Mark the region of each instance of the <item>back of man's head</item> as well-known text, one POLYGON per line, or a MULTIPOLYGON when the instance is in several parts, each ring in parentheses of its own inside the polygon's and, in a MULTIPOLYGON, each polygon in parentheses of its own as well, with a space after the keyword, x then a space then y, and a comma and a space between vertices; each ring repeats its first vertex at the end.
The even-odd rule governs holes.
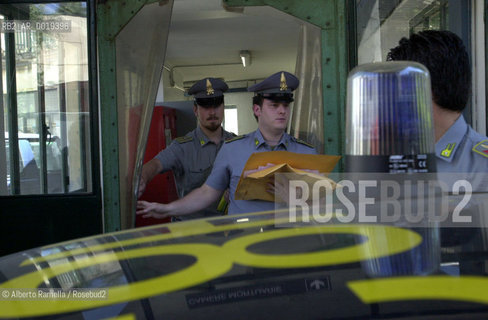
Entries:
POLYGON ((443 108, 459 112, 464 109, 469 99, 471 87, 471 71, 468 54, 462 41, 457 35, 449 31, 440 31, 428 30, 411 35, 410 38, 402 38, 397 47, 391 49, 387 56, 387 60, 406 60, 419 62, 426 66, 430 73, 431 79, 433 99, 437 105, 443 108))

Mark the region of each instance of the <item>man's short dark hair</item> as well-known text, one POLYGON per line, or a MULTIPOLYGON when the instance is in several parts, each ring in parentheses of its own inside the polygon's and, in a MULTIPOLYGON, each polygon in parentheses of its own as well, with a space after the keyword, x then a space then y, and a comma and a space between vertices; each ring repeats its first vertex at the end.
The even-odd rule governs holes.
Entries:
POLYGON ((263 95, 256 95, 254 96, 253 97, 253 105, 255 104, 261 106, 262 106, 264 99, 262 96, 263 95))
POLYGON ((430 73, 433 98, 436 104, 443 108, 455 111, 461 111, 466 107, 471 91, 471 71, 468 54, 462 40, 455 34, 449 31, 440 31, 429 30, 410 35, 408 39, 404 37, 399 42, 398 46, 389 50, 387 57, 387 61, 398 60, 406 60, 418 62, 426 66, 430 73))
MULTIPOLYGON (((262 108, 263 103, 264 99, 262 95, 256 95, 254 96, 253 97, 253 107, 254 105, 258 105, 262 108)), ((258 121, 258 118, 254 113, 253 111, 254 118, 255 116, 256 121, 258 121)))

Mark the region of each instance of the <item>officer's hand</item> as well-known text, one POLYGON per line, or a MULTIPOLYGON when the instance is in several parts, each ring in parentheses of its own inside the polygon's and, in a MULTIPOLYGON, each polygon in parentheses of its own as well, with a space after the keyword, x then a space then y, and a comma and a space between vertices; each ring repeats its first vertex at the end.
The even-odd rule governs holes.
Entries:
POLYGON ((230 203, 230 194, 229 189, 227 189, 224 191, 224 195, 223 196, 226 202, 229 203, 230 203))
POLYGON ((168 212, 167 206, 164 204, 153 202, 142 201, 138 201, 137 204, 136 214, 138 215, 142 215, 143 218, 147 218, 152 217, 160 219, 162 219, 171 216, 168 212))
MULTIPOLYGON (((284 175, 275 175, 275 178, 268 181, 267 188, 267 192, 272 194, 275 196, 275 200, 276 202, 289 203, 289 182, 288 178, 284 175)), ((301 197, 301 193, 296 196, 301 197)), ((299 188, 298 192, 302 191, 299 188)))
POLYGON ((145 190, 146 186, 146 182, 144 178, 144 177, 141 176, 139 183, 138 194, 138 198, 140 198, 143 194, 145 190))

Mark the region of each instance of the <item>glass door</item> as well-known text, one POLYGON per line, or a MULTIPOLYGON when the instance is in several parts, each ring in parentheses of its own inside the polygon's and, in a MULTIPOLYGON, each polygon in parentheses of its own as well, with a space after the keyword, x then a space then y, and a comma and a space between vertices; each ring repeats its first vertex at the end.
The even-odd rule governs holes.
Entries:
POLYGON ((97 142, 95 138, 97 133, 96 92, 93 88, 91 61, 91 33, 89 21, 90 3, 85 1, 49 2, 35 1, 31 3, 0 4, 0 47, 1 51, 0 118, 0 162, 0 200, 3 204, 0 224, 11 231, 17 231, 19 236, 25 234, 24 245, 2 248, 6 252, 102 231, 97 142), (43 235, 36 240, 29 236, 30 232, 43 235), (38 221, 36 226, 31 226, 31 221, 38 221), (19 216, 28 219, 20 221, 19 216), (84 226, 90 220, 90 226, 84 226))

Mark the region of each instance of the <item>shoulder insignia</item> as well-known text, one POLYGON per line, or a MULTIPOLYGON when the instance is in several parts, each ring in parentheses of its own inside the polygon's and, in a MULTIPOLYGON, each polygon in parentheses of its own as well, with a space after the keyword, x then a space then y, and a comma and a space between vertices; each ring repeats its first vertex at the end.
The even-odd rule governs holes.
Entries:
POLYGON ((224 131, 224 141, 230 140, 231 139, 237 136, 235 133, 227 131, 224 131))
POLYGON ((488 140, 483 140, 478 143, 472 148, 472 151, 481 155, 488 158, 488 140))
POLYGON ((226 140, 225 143, 228 143, 242 139, 247 135, 238 135, 240 136, 236 136, 226 140))
POLYGON ((292 137, 294 141, 300 144, 307 146, 311 148, 316 148, 313 145, 306 142, 302 140, 298 139, 294 137, 292 137))
POLYGON ((183 137, 179 137, 175 139, 175 141, 181 144, 184 143, 189 142, 193 140, 193 137, 191 136, 181 136, 183 137))

